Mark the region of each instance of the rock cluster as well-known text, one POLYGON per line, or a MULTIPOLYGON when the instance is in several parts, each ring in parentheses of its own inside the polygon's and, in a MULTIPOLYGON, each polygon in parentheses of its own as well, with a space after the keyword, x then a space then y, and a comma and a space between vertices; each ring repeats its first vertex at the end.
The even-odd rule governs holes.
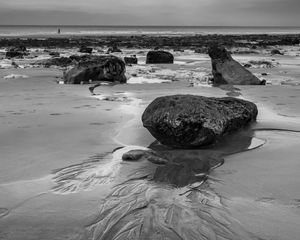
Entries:
POLYGON ((9 49, 8 50, 6 53, 6 58, 16 58, 14 57, 22 58, 27 55, 29 55, 25 46, 21 46, 17 47, 13 47, 9 49))

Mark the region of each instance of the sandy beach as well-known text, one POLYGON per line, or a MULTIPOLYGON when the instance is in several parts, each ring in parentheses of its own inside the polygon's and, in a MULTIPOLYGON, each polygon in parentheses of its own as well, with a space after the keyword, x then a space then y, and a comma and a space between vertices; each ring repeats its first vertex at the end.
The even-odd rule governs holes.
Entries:
MULTIPOLYGON (((228 227, 239 233, 238 239, 294 240, 299 238, 300 206, 299 180, 300 168, 299 156, 300 118, 300 74, 298 70, 300 65, 300 46, 277 46, 285 55, 270 55, 270 48, 259 49, 258 53, 234 53, 233 58, 244 64, 254 61, 264 60, 274 64, 269 69, 261 65, 253 66, 248 69, 261 79, 267 80, 267 86, 236 86, 232 88, 212 87, 204 76, 211 72, 211 61, 206 53, 195 53, 194 49, 179 52, 170 50, 175 58, 174 64, 145 64, 146 54, 150 48, 127 48, 113 55, 121 57, 136 54, 139 64, 126 66, 127 84, 103 85, 94 90, 96 95, 92 96, 88 89, 89 85, 56 84, 62 79, 63 67, 47 67, 31 65, 36 61, 50 58, 43 48, 29 47, 30 55, 22 59, 14 59, 20 67, 14 69, 12 61, 4 58, 5 47, 1 48, 0 71, 0 132, 1 136, 0 143, 1 160, 0 177, 0 239, 6 240, 63 239, 120 239, 124 238, 109 238, 109 233, 102 235, 101 208, 105 208, 111 199, 111 192, 116 190, 116 186, 134 177, 142 182, 133 182, 141 188, 155 188, 149 198, 161 203, 160 208, 162 212, 165 206, 179 203, 184 210, 185 200, 177 197, 192 186, 177 188, 147 182, 143 177, 156 170, 156 165, 146 161, 128 163, 122 162, 122 154, 128 150, 148 148, 156 140, 142 125, 141 116, 146 107, 157 97, 176 94, 191 94, 212 97, 233 96, 254 102, 257 106, 259 114, 256 122, 248 129, 244 131, 245 138, 224 141, 219 148, 212 148, 197 150, 200 157, 208 155, 225 158, 224 164, 213 170, 200 189, 207 193, 203 198, 216 204, 218 208, 208 209, 215 218, 228 223, 228 227)), ((67 57, 78 52, 77 48, 56 48, 61 55, 67 57)), ((208 239, 214 239, 213 228, 206 227, 208 239)), ((115 216, 123 215, 122 208, 115 205, 115 216)), ((129 199, 121 196, 118 204, 125 203, 129 199)), ((135 188, 127 184, 129 197, 135 188)), ((104 219, 109 227, 113 223, 104 219)), ((185 216, 181 210, 180 219, 185 216)), ((225 239, 233 239, 228 235, 225 239)), ((137 192, 139 199, 143 199, 137 192)))

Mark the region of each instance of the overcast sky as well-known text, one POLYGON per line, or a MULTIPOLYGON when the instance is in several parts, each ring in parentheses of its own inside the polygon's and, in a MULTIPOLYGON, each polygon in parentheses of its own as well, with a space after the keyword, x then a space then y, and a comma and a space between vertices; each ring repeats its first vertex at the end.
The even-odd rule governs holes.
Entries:
POLYGON ((182 25, 199 26, 287 26, 300 26, 300 0, 0 0, 0 25, 18 24, 55 25, 63 24, 61 25, 173 25, 178 26, 182 25))

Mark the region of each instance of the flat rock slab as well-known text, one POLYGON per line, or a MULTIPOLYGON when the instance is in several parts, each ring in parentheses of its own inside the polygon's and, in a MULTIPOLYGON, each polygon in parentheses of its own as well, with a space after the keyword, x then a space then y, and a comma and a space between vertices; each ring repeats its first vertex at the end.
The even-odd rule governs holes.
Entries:
POLYGON ((174 95, 170 96, 160 97, 156 99, 147 107, 142 116, 143 126, 162 144, 176 148, 195 148, 213 143, 221 137, 235 131, 245 127, 251 122, 256 120, 258 112, 256 105, 248 101, 243 100, 230 97, 220 98, 214 98, 192 95, 174 95))

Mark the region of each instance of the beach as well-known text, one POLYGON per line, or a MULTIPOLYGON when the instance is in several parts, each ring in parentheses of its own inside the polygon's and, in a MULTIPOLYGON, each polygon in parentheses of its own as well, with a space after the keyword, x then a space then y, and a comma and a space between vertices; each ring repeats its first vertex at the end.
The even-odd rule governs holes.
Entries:
MULTIPOLYGON (((297 39, 299 35, 284 36, 280 35, 252 36, 255 44, 242 41, 245 36, 231 37, 220 35, 202 38, 183 36, 179 47, 177 37, 168 36, 168 43, 163 41, 158 47, 174 54, 174 64, 146 64, 146 53, 157 44, 159 37, 137 36, 133 47, 129 43, 130 36, 82 37, 70 37, 67 43, 62 39, 55 41, 49 39, 45 42, 30 39, 2 38, 0 53, 0 103, 1 107, 0 122, 0 146, 1 158, 0 181, 0 239, 11 240, 60 239, 127 239, 121 236, 113 238, 113 231, 122 231, 118 221, 101 217, 105 208, 110 209, 110 214, 121 221, 127 202, 130 206, 133 193, 142 206, 143 197, 149 199, 159 222, 164 210, 170 205, 179 206, 177 217, 182 219, 190 214, 196 223, 203 220, 203 239, 217 239, 217 231, 227 227, 232 230, 226 234, 222 232, 223 239, 236 239, 293 240, 299 238, 300 204, 299 183, 300 164, 299 160, 300 112, 300 75, 298 70, 300 65, 300 45, 282 41, 297 39), (258 108, 258 119, 246 130, 237 134, 238 140, 224 140, 219 148, 205 148, 196 151, 199 156, 216 156, 224 159, 224 163, 213 170, 199 188, 208 204, 205 210, 211 211, 209 216, 195 215, 181 194, 192 186, 177 187, 145 180, 145 176, 154 172, 158 166, 147 161, 133 162, 122 162, 122 154, 129 150, 155 147, 155 139, 143 126, 141 117, 146 107, 157 97, 175 94, 190 94, 211 97, 221 97, 232 96, 254 102, 258 108), (78 53, 79 44, 85 43, 93 48, 93 55, 103 55, 118 37, 118 46, 123 52, 112 54, 121 58, 135 54, 139 63, 126 65, 127 84, 103 85, 96 87, 92 96, 88 89, 92 84, 63 84, 62 76, 66 68, 62 66, 45 66, 43 62, 52 58, 47 51, 59 52, 61 57, 69 57, 78 53), (268 83, 264 86, 213 87, 207 77, 211 72, 211 60, 204 50, 189 44, 197 42, 217 41, 235 43, 230 48, 233 58, 245 65, 251 63, 248 69, 260 79, 268 83), (6 48, 17 41, 25 44, 29 55, 23 58, 5 59, 6 48), (112 197, 120 184, 127 192, 116 199, 112 197), (214 219, 224 223, 219 229, 212 227, 214 219), (283 55, 271 55, 272 49, 278 49, 283 55), (149 189, 150 195, 142 195, 143 191, 134 189, 149 189), (270 44, 258 44, 257 36, 270 44), (105 223, 109 230, 103 235, 105 223), (126 181, 133 178, 133 182, 127 185, 126 181), (117 205, 109 206, 114 201, 117 205)), ((180 229, 195 230, 193 224, 179 221, 175 225, 180 229)), ((135 207, 136 216, 127 215, 129 220, 143 218, 138 214, 146 209, 135 207)), ((186 235, 185 239, 194 239, 186 235)))

